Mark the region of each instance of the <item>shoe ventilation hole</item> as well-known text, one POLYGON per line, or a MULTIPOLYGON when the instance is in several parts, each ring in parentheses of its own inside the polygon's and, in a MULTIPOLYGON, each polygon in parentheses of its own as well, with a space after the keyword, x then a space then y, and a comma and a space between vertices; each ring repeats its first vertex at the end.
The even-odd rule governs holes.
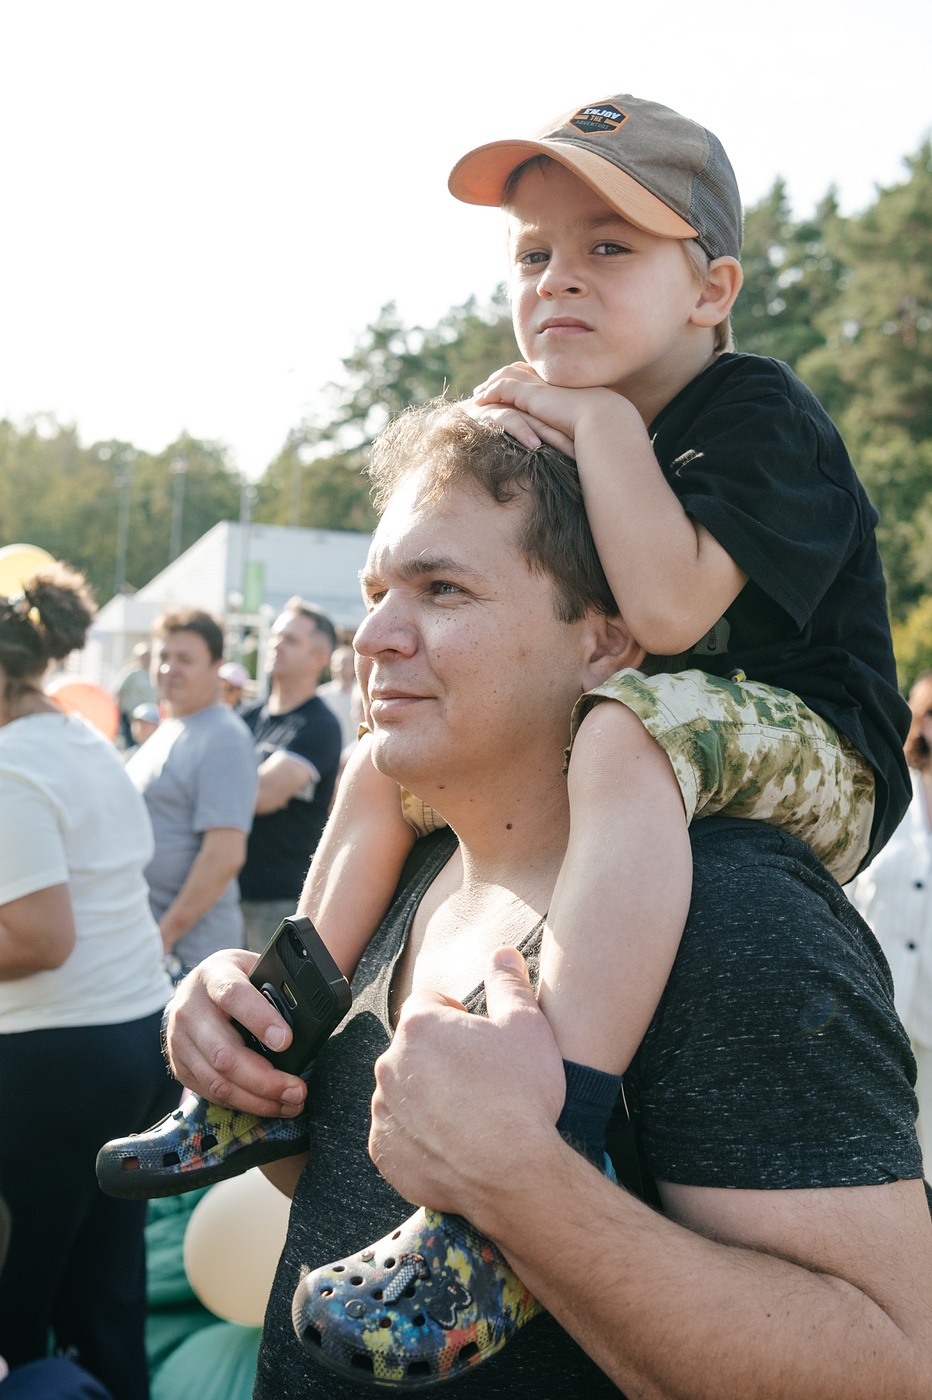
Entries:
POLYGON ((336 1264, 332 1266, 332 1271, 337 1273, 341 1273, 345 1271, 345 1267, 341 1264, 336 1264))
POLYGON ((201 1150, 203 1151, 211 1149, 217 1146, 217 1139, 215 1135, 211 1134, 204 1134, 201 1139, 201 1150))
POLYGON ((424 1325, 426 1320, 424 1314, 418 1313, 413 1317, 412 1322, 414 1326, 420 1327, 424 1325))
POLYGON ((410 1298, 414 1297, 417 1290, 415 1284, 409 1284, 403 1291, 402 1297, 410 1298))
POLYGON ((171 1167, 179 1165, 180 1161, 179 1153, 173 1151, 163 1154, 162 1163, 163 1167, 171 1167))
POLYGON ((322 1289, 321 1288, 320 1293, 322 1297, 331 1297, 334 1291, 332 1287, 326 1287, 322 1289))
POLYGON ((383 1329, 387 1329, 391 1327, 392 1323, 391 1318, 386 1316, 380 1320, 379 1326, 383 1329))
POLYGON ((406 1374, 409 1376, 423 1376, 431 1374, 430 1362, 421 1360, 411 1362, 408 1367, 406 1374))
POLYGON ((319 1347, 321 1346, 321 1335, 319 1330, 308 1324, 303 1331, 302 1336, 304 1343, 309 1342, 319 1347))
POLYGON ((374 1370, 373 1358, 365 1354, 357 1353, 352 1356, 351 1365, 353 1368, 363 1370, 372 1373, 374 1370))
POLYGON ((349 1281, 351 1285, 356 1286, 360 1286, 363 1282, 363 1278, 357 1275, 352 1277, 349 1281))
POLYGON ((132 1171, 139 1170, 140 1166, 139 1160, 136 1156, 122 1159, 121 1164, 121 1169, 124 1171, 132 1171))
POLYGON ((402 1233, 400 1229, 392 1234, 391 1239, 398 1239, 402 1233))
POLYGON ((396 1262, 395 1258, 391 1256, 385 1259, 383 1267, 390 1269, 394 1267, 396 1262))
POLYGON ((372 1292, 372 1298, 376 1301, 382 1301, 383 1297, 383 1290, 379 1289, 372 1292))
POLYGON ((473 1341, 462 1348, 458 1354, 457 1362, 468 1362, 474 1357, 479 1356, 479 1348, 476 1342, 473 1341))

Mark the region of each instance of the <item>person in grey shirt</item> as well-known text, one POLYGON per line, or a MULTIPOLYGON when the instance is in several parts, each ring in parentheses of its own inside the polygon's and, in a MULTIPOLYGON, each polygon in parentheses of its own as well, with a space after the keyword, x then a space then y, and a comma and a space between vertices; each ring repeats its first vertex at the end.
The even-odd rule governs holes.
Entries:
POLYGON ((221 626, 208 613, 189 609, 164 614, 154 625, 160 646, 158 685, 160 697, 170 709, 170 716, 127 764, 127 772, 146 801, 155 836, 155 854, 146 872, 153 913, 159 924, 166 954, 177 958, 182 972, 221 947, 243 946, 243 928, 236 877, 244 861, 256 798, 257 768, 252 736, 243 721, 220 701, 218 672, 224 650, 221 626))

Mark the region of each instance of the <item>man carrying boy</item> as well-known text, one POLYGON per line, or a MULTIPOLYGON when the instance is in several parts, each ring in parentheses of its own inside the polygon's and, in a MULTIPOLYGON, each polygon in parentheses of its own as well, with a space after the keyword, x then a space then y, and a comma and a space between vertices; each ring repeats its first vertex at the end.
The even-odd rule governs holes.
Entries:
MULTIPOLYGON (((643 1204, 633 1177, 619 1190, 554 1132, 563 1092, 560 1054, 511 950, 489 983, 489 1020, 482 1017, 481 979, 489 952, 512 943, 533 963, 570 823, 559 753, 573 701, 602 677, 642 658, 612 603, 592 545, 572 464, 548 447, 532 454, 450 405, 393 423, 376 448, 375 472, 385 510, 363 575, 369 613, 357 637, 378 765, 447 816, 453 829, 419 841, 393 908, 360 962, 350 1014, 319 1055, 310 1085, 311 1154, 295 1190, 288 1235, 265 1320, 255 1396, 353 1398, 364 1380, 410 1386, 461 1374, 454 1394, 500 1400, 651 1396, 651 1400, 926 1400, 932 1367, 932 1228, 921 1182, 907 1039, 893 1012, 887 973, 876 945, 843 894, 801 842, 760 822, 706 821, 694 823, 695 887, 689 919, 662 1004, 633 1062, 627 1086, 648 1173, 656 1177, 662 1210, 643 1204), (549 1309, 483 1366, 471 1365, 514 1326, 515 1314, 484 1316, 483 1264, 443 1246, 409 1255, 401 1241, 385 1240, 336 1270, 306 1270, 391 1231, 404 1206, 366 1155, 373 1058, 379 1053, 371 1145, 379 1168, 408 1198, 474 1216, 549 1309), (324 1374, 316 1361, 328 1360, 346 1375, 324 1374)), ((254 1111, 273 1113, 303 1097, 303 1085, 246 1048, 226 1018, 232 1015, 269 1044, 284 1025, 248 979, 249 954, 220 954, 189 977, 171 1006, 168 1041, 182 1082, 254 1111)), ((527 1292, 518 1285, 508 1304, 528 1311, 527 1292)))
MULTIPOLYGON (((622 1074, 646 1031, 668 979, 689 905, 692 873, 688 826, 694 816, 719 812, 771 822, 805 839, 839 879, 849 878, 889 836, 910 794, 901 748, 909 713, 897 692, 873 512, 832 423, 785 365, 728 352, 728 316, 740 286, 741 203, 728 159, 713 134, 661 106, 624 95, 583 107, 536 140, 492 143, 463 158, 450 179, 457 197, 504 208, 508 221, 511 295, 517 340, 527 362, 500 370, 477 391, 471 411, 494 421, 530 449, 549 443, 574 455, 596 548, 621 614, 644 651, 667 658, 665 673, 648 677, 629 669, 596 686, 577 706, 568 776, 570 835, 543 936, 539 998, 566 1063, 566 1100, 559 1126, 567 1138, 598 1162, 622 1074)), ((394 783, 370 766, 368 745, 358 746, 305 893, 305 904, 342 966, 351 968, 389 900, 410 843, 394 783), (375 865, 374 849, 398 857, 375 865)), ((413 1224, 398 1247, 414 1255, 422 1243, 413 1224)))

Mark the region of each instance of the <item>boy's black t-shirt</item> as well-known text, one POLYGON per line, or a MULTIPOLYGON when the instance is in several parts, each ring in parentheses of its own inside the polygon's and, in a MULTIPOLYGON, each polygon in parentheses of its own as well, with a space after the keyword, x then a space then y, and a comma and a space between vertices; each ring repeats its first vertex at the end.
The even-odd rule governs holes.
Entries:
POLYGON ((694 648, 684 663, 723 677, 741 669, 749 679, 790 690, 849 739, 875 770, 876 800, 869 859, 884 845, 908 807, 911 786, 902 749, 911 715, 898 691, 882 570, 874 533, 878 517, 857 477, 839 433, 811 391, 782 362, 754 355, 724 354, 685 387, 650 424, 653 447, 664 475, 690 516, 707 528, 750 579, 721 622, 694 648))

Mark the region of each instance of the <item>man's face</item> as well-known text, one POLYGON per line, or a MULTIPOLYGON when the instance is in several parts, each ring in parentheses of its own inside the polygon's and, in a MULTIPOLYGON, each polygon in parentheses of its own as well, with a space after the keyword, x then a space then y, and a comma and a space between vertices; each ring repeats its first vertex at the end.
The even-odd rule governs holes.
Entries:
POLYGON ((311 619, 293 612, 284 612, 276 620, 271 629, 267 669, 269 675, 276 680, 298 680, 315 683, 329 656, 326 638, 311 619))
POLYGON ((178 631, 166 635, 161 641, 157 677, 159 695, 170 706, 173 716, 179 717, 194 713, 216 703, 219 695, 218 671, 221 661, 212 659, 207 644, 199 634, 191 631, 178 631))
POLYGON ((437 787, 472 782, 521 762, 521 735, 532 733, 550 747, 559 770, 572 704, 583 688, 580 663, 582 623, 565 624, 557 620, 551 579, 530 569, 513 541, 524 505, 501 505, 464 487, 448 491, 441 502, 425 506, 418 502, 419 473, 405 479, 386 509, 373 540, 362 582, 368 614, 357 634, 358 669, 373 732, 373 756, 377 766, 420 794, 437 787))
POLYGON ((529 169, 521 179, 507 211, 511 300, 517 341, 527 362, 548 382, 561 387, 609 387, 636 402, 655 399, 678 376, 678 361, 696 334, 688 319, 702 292, 679 242, 647 233, 629 224, 573 173, 555 163, 529 169))

